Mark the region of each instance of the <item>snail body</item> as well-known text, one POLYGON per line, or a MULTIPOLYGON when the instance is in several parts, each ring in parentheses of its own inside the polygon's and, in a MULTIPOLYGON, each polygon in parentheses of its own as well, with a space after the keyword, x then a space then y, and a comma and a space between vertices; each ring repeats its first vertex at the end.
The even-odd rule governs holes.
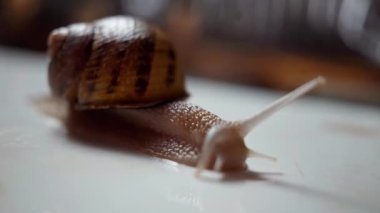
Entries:
POLYGON ((187 95, 184 84, 184 77, 177 65, 175 58, 175 53, 165 35, 162 31, 133 18, 127 17, 114 17, 104 19, 88 24, 75 24, 53 31, 49 38, 49 53, 51 60, 49 67, 49 82, 53 96, 47 103, 55 102, 64 112, 61 117, 72 131, 78 131, 73 126, 79 127, 73 121, 80 123, 86 119, 93 119, 100 116, 102 119, 89 122, 84 125, 104 122, 108 119, 121 121, 118 128, 129 128, 125 132, 132 134, 129 140, 134 147, 146 154, 171 160, 197 167, 197 174, 206 169, 212 169, 225 172, 230 171, 241 171, 247 168, 245 163, 246 157, 261 157, 273 160, 273 158, 252 150, 245 146, 244 138, 253 128, 267 117, 324 82, 323 78, 317 78, 302 86, 270 105, 265 109, 248 119, 234 122, 223 120, 210 112, 183 100, 187 95))

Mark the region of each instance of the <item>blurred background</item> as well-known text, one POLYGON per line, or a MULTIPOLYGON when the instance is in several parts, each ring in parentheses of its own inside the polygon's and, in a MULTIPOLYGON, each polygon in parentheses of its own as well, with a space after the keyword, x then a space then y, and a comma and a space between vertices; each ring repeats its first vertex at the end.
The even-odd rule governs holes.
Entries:
POLYGON ((206 0, 68 0, 62 1, 40 0, 0 0, 0 45, 45 52, 47 36, 52 29, 75 22, 89 22, 103 17, 115 15, 132 15, 161 26, 168 34, 178 55, 178 59, 188 74, 241 84, 283 90, 289 90, 318 75, 327 77, 328 85, 317 92, 321 95, 338 99, 380 105, 380 2, 375 0, 206 0))

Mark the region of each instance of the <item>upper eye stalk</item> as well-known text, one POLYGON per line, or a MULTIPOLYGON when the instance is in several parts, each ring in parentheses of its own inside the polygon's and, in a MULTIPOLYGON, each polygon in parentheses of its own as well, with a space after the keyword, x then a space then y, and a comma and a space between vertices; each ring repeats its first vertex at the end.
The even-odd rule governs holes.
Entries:
POLYGON ((256 126, 276 112, 317 87, 325 83, 325 79, 322 77, 317 77, 317 78, 299 87, 271 104, 255 115, 245 120, 213 126, 208 132, 205 138, 197 168, 195 175, 199 176, 204 169, 209 168, 213 168, 218 171, 241 170, 245 163, 246 158, 251 157, 257 157, 272 160, 276 160, 275 158, 252 150, 246 147, 244 141, 244 137, 256 126))

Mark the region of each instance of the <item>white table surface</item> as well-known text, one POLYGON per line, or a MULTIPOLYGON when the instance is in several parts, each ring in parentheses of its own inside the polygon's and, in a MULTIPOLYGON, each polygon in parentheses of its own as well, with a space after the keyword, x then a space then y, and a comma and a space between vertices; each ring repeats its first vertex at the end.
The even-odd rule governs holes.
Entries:
MULTIPOLYGON (((267 212, 380 212, 380 107, 341 102, 314 97, 306 97, 288 107, 265 122, 246 138, 248 146, 277 157, 280 161, 273 163, 252 159, 247 162, 251 170, 264 173, 262 180, 248 175, 232 177, 226 180, 200 180, 193 177, 191 168, 129 153, 108 150, 75 142, 67 138, 64 130, 58 122, 40 115, 29 103, 30 97, 47 93, 46 72, 47 60, 45 56, 11 49, 0 48, 0 98, 1 102, 0 119, 0 213, 57 213, 78 212, 82 213, 121 212, 267 212)), ((257 111, 281 95, 270 91, 213 82, 195 78, 188 78, 188 88, 192 95, 192 101, 224 118, 233 120, 245 117, 257 111)))

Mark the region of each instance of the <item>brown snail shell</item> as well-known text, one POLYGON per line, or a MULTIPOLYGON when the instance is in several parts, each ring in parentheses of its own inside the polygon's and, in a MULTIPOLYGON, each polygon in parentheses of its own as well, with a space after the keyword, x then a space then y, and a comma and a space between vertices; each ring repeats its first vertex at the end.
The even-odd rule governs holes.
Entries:
POLYGON ((180 98, 186 96, 183 73, 179 70, 172 47, 165 34, 159 29, 133 18, 119 16, 103 19, 90 23, 73 24, 53 31, 49 37, 49 54, 52 59, 49 68, 49 84, 54 95, 62 97, 83 108, 115 108, 120 107, 129 108, 147 106, 180 98))

